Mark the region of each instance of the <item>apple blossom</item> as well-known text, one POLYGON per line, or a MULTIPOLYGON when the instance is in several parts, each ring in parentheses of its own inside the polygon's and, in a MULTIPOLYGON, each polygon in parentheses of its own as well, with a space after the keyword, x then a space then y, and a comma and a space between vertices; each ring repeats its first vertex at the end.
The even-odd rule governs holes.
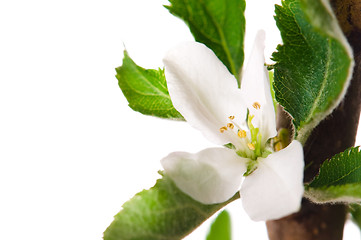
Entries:
POLYGON ((205 204, 221 203, 231 198, 239 190, 243 206, 249 217, 255 221, 277 219, 295 212, 299 210, 303 192, 303 151, 302 146, 298 141, 294 140, 285 148, 275 153, 271 145, 271 139, 277 135, 275 113, 267 70, 264 64, 264 31, 259 31, 250 58, 242 75, 241 88, 238 88, 236 79, 210 49, 201 43, 193 42, 184 43, 169 51, 164 59, 166 78, 170 96, 174 106, 193 127, 201 131, 205 137, 217 144, 224 145, 230 143, 232 147, 209 148, 194 154, 183 152, 175 152, 160 160, 165 172, 175 183, 180 189, 194 199, 205 204))

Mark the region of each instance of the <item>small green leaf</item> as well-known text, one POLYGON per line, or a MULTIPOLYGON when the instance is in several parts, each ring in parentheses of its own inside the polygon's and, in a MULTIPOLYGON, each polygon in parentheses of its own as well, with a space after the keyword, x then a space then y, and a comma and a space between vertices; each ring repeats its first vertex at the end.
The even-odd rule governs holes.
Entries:
POLYGON ((194 200, 177 188, 171 179, 164 175, 163 178, 158 180, 155 186, 148 190, 144 190, 136 195, 130 200, 123 205, 123 209, 114 217, 114 220, 104 233, 104 240, 179 240, 186 236, 217 211, 226 205, 239 197, 238 193, 231 199, 224 203, 211 205, 204 205, 194 200))
POLYGON ((359 227, 360 230, 361 228, 361 205, 359 204, 351 204, 349 207, 349 211, 351 214, 351 218, 354 223, 359 227))
POLYGON ((189 27, 196 41, 203 43, 209 47, 225 65, 228 69, 237 79, 239 85, 240 74, 244 58, 244 53, 243 48, 244 44, 245 24, 245 19, 244 15, 245 7, 245 0, 168 0, 172 4, 169 6, 165 6, 172 14, 184 20, 189 27))
POLYGON ((324 162, 320 168, 320 171, 318 175, 309 185, 311 187, 319 187, 341 185, 353 183, 361 183, 361 152, 359 147, 353 147, 345 151, 334 156, 329 160, 324 162))
POLYGON ((225 210, 223 210, 217 217, 212 224, 209 232, 207 236, 206 240, 231 240, 232 238, 231 225, 231 219, 229 213, 225 210))
POLYGON ((278 52, 273 53, 273 58, 276 62, 274 69, 275 73, 274 86, 277 101, 292 115, 296 131, 296 137, 301 143, 305 143, 313 128, 333 110, 339 103, 342 99, 348 86, 352 74, 353 64, 353 57, 349 46, 338 25, 337 21, 329 7, 328 1, 312 0, 312 4, 304 4, 304 8, 301 7, 300 1, 306 2, 309 0, 286 0, 282 2, 282 6, 276 6, 276 23, 281 32, 283 44, 277 47, 278 52), (327 19, 326 27, 319 25, 327 19))
POLYGON ((311 183, 306 186, 305 196, 316 202, 348 202, 352 203, 361 201, 361 152, 358 146, 354 148, 351 148, 342 153, 336 155, 329 160, 324 162, 321 166, 319 174, 311 183))
POLYGON ((135 64, 126 51, 124 51, 123 63, 121 67, 116 68, 118 82, 121 89, 128 102, 130 107, 134 110, 146 115, 148 115, 176 120, 184 120, 180 113, 175 109, 171 101, 167 87, 164 70, 160 69, 159 70, 145 69, 135 64))

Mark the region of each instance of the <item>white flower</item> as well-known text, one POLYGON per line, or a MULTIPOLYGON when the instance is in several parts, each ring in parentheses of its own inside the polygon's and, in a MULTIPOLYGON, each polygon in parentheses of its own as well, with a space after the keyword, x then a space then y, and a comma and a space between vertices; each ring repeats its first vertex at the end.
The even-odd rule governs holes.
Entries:
POLYGON ((230 199, 239 189, 244 209, 254 221, 277 219, 295 212, 299 210, 303 192, 303 151, 302 146, 298 141, 294 141, 287 147, 278 152, 273 152, 269 139, 276 136, 275 112, 271 95, 268 73, 264 65, 264 31, 258 33, 250 58, 242 76, 241 89, 237 88, 237 81, 211 50, 202 44, 194 42, 185 43, 169 51, 164 59, 166 78, 170 96, 175 107, 184 117, 188 123, 202 132, 204 136, 215 143, 222 145, 229 143, 233 144, 234 149, 224 148, 209 148, 195 154, 180 152, 174 152, 161 160, 165 172, 181 190, 199 202, 206 204, 220 203, 230 199), (243 174, 246 176, 240 189, 243 174))

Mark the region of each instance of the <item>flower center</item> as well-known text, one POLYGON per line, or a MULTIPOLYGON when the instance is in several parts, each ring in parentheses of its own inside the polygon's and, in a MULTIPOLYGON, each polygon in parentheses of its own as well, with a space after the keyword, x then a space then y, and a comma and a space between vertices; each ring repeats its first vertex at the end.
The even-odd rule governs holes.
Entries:
MULTIPOLYGON (((229 131, 236 135, 239 140, 242 149, 236 149, 237 154, 242 157, 249 158, 253 160, 257 160, 257 158, 263 155, 263 151, 261 143, 262 136, 258 127, 257 128, 252 124, 252 120, 253 120, 255 116, 249 114, 249 110, 247 108, 247 115, 245 123, 246 127, 242 128, 235 121, 235 116, 228 116, 229 123, 225 126, 223 126, 219 129, 221 133, 226 133, 224 132, 229 131)), ((259 102, 253 102, 252 107, 258 110, 262 107, 259 102)))

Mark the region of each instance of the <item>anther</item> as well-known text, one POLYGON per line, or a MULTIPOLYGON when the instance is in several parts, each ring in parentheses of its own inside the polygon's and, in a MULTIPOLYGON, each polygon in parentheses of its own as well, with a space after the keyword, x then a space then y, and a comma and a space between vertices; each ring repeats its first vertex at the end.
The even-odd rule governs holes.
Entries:
POLYGON ((230 123, 228 123, 227 126, 228 128, 233 129, 234 129, 234 124, 230 123))
POLYGON ((251 143, 249 143, 247 144, 249 149, 251 150, 255 150, 255 145, 251 143))
POLYGON ((224 126, 219 129, 221 133, 222 133, 227 130, 227 127, 224 126))
POLYGON ((237 133, 240 138, 245 138, 246 136, 247 135, 245 130, 239 130, 238 133, 237 133))
POLYGON ((230 121, 231 120, 234 120, 235 116, 229 116, 230 121))
POLYGON ((261 107, 260 103, 256 102, 254 102, 252 106, 256 109, 260 109, 261 107))

